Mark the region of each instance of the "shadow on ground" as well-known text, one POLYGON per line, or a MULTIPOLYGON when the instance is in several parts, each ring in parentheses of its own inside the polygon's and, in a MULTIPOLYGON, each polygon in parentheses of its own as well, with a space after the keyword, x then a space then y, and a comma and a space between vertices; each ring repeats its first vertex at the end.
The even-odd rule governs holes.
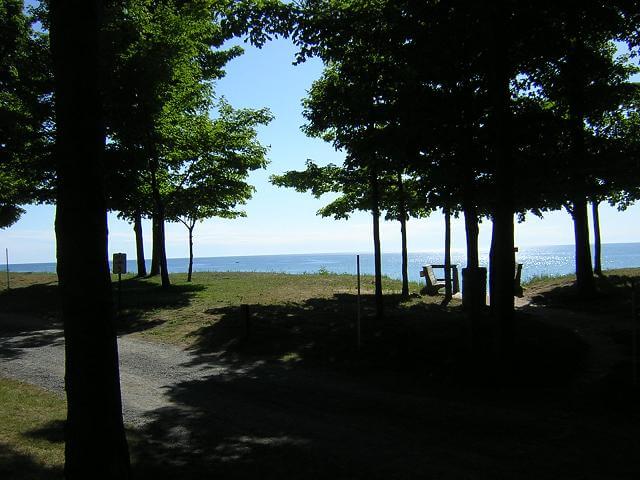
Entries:
POLYGON ((472 342, 472 326, 459 307, 443 307, 434 303, 428 304, 398 296, 386 298, 386 316, 382 322, 372 315, 373 298, 364 298, 365 309, 360 328, 361 346, 358 350, 357 301, 355 295, 337 294, 329 298, 312 298, 302 302, 273 305, 248 305, 248 312, 237 306, 211 309, 207 311, 212 317, 212 324, 193 332, 194 363, 249 361, 260 359, 290 368, 303 367, 318 367, 363 376, 384 374, 401 382, 425 385, 435 382, 450 385, 554 386, 567 384, 581 367, 588 348, 571 330, 548 325, 524 314, 517 316, 515 347, 506 369, 496 352, 497 346, 491 344, 493 329, 486 315, 473 325, 479 335, 472 342), (485 349, 476 348, 481 343, 489 344, 485 349))
POLYGON ((118 330, 121 335, 151 329, 165 322, 159 319, 148 319, 148 313, 156 309, 178 309, 188 306, 190 302, 196 293, 206 288, 202 285, 192 284, 172 285, 167 288, 162 288, 157 284, 137 278, 129 278, 122 281, 122 292, 118 293, 118 284, 114 283, 114 305, 117 311, 118 330))
POLYGON ((584 311, 594 313, 625 315, 629 315, 631 311, 631 277, 626 275, 610 274, 608 275, 595 277, 597 292, 588 298, 579 295, 574 283, 569 283, 545 290, 534 295, 532 299, 534 304, 556 308, 565 308, 577 311, 584 311))
MULTIPOLYGON (((396 478, 633 478, 640 464, 637 452, 640 442, 634 432, 639 420, 610 411, 575 409, 568 385, 541 387, 537 385, 468 387, 437 384, 421 385, 390 381, 385 376, 369 370, 370 376, 340 374, 323 368, 292 368, 289 362, 252 361, 244 349, 251 349, 251 339, 225 360, 236 368, 201 379, 184 381, 166 390, 174 405, 148 413, 149 424, 132 434, 132 449, 137 478, 147 479, 220 477, 225 478, 383 479, 396 478)), ((533 328, 540 333, 531 348, 542 348, 542 357, 555 348, 567 347, 565 333, 550 337, 529 320, 523 320, 522 330, 528 338, 533 328)), ((253 305, 256 324, 267 314, 253 305)), ((417 373, 429 365, 406 365, 417 373)), ((210 361, 214 358, 202 352, 198 361, 210 361)), ((548 375, 555 366, 552 358, 545 368, 548 375)), ((295 307, 288 305, 285 313, 295 313, 295 307)), ((256 326, 255 336, 264 331, 256 326)))
POLYGON ((42 464, 32 457, 24 454, 13 449, 10 446, 0 443, 0 478, 7 479, 21 480, 42 479, 58 479, 63 480, 63 475, 62 468, 51 468, 42 464))

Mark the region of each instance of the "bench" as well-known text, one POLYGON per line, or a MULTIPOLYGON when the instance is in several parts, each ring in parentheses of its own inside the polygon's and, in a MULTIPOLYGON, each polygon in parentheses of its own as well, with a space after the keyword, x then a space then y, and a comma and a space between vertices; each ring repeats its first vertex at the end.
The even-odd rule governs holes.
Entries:
POLYGON ((521 277, 523 264, 519 263, 517 263, 515 268, 514 283, 514 294, 519 297, 523 297, 523 289, 521 285, 521 277))
POLYGON ((425 292, 430 295, 436 295, 440 289, 445 287, 446 284, 444 280, 437 279, 434 273, 431 265, 427 265, 422 267, 422 271, 420 272, 420 276, 425 278, 426 283, 425 292))
MULTIPOLYGON (((425 278, 426 282, 425 292, 429 294, 436 294, 442 288, 446 287, 446 278, 436 278, 433 270, 434 268, 445 269, 446 265, 425 265, 419 275, 425 278)), ((457 265, 450 265, 451 272, 452 294, 456 294, 460 291, 457 265)))

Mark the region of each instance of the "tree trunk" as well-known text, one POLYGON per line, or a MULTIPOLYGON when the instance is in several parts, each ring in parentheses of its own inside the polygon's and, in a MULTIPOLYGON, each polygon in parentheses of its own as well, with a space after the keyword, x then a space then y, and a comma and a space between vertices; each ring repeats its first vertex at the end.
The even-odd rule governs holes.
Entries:
POLYGON ((601 234, 600 229, 599 214, 598 210, 599 202, 596 200, 592 200, 593 227, 594 225, 594 273, 599 276, 603 275, 602 271, 601 250, 601 234))
POLYGON ((452 297, 451 267, 451 219, 450 210, 447 208, 444 209, 445 227, 445 248, 444 252, 445 278, 445 296, 442 303, 443 305, 447 305, 451 301, 452 297))
MULTIPOLYGON (((158 257, 161 279, 161 284, 164 289, 170 287, 170 280, 168 274, 166 253, 165 230, 165 213, 164 204, 161 197, 157 183, 157 179, 156 175, 158 162, 154 154, 154 159, 152 163, 151 180, 152 178, 152 193, 154 204, 154 219, 157 223, 157 229, 158 237, 157 241, 158 257)), ((156 245, 156 240, 154 236, 154 248, 156 245)))
POLYGON ((150 270, 149 275, 151 277, 156 276, 160 274, 160 243, 161 235, 159 229, 158 217, 156 212, 154 212, 152 218, 152 257, 150 270))
POLYGON ((466 259, 467 257, 466 266, 468 268, 479 268, 479 254, 478 250, 479 232, 479 222, 476 207, 470 203, 466 203, 464 210, 465 229, 466 239, 466 259))
POLYGON ((55 76, 56 122, 57 204, 55 225, 57 242, 57 265, 65 341, 65 388, 67 399, 67 419, 65 425, 65 478, 70 479, 130 479, 129 453, 123 425, 117 347, 108 261, 106 203, 104 191, 104 156, 105 133, 102 117, 99 89, 99 34, 103 3, 95 1, 51 1, 50 6, 50 33, 55 76))
POLYGON ((409 297, 408 272, 408 261, 407 238, 407 219, 408 219, 405 195, 404 194, 404 186, 401 173, 398 173, 397 177, 399 193, 399 207, 401 231, 401 241, 402 273, 402 297, 409 297))
POLYGON ((136 244, 137 266, 137 276, 142 277, 146 276, 146 267, 144 253, 144 251, 142 221, 140 212, 136 212, 134 216, 134 229, 136 244))
MULTIPOLYGON (((571 140, 570 150, 571 162, 569 166, 574 172, 571 188, 583 192, 587 190, 584 163, 588 161, 585 141, 584 84, 584 46, 577 14, 572 13, 569 17, 568 25, 569 31, 574 37, 567 59, 569 70, 568 100, 569 104, 569 125, 571 140)), ((584 298, 589 298, 595 294, 595 283, 590 252, 588 217, 588 208, 585 194, 576 193, 570 211, 574 224, 576 275, 576 283, 578 294, 584 298)))
POLYGON ((510 76, 507 64, 507 52, 508 40, 504 35, 508 25, 503 2, 492 2, 488 12, 490 16, 489 21, 492 27, 491 68, 489 72, 489 89, 491 98, 490 127, 492 138, 492 155, 494 160, 496 197, 492 210, 493 227, 492 232, 492 247, 490 269, 490 301, 492 314, 497 323, 499 334, 498 344, 503 360, 510 354, 513 343, 515 255, 514 245, 513 158, 510 143, 510 108, 511 101, 510 76))
POLYGON ((190 282, 192 281, 193 261, 194 256, 193 253, 193 233, 194 225, 192 225, 188 227, 189 237, 189 259, 188 274, 187 281, 190 282))
POLYGON ((466 238, 466 267, 463 271, 463 306, 474 322, 477 315, 486 304, 486 270, 481 270, 479 266, 478 240, 479 234, 477 208, 471 201, 466 201, 464 209, 465 228, 466 238))
POLYGON ((590 298, 596 293, 595 281, 593 273, 589 239, 588 214, 587 199, 581 199, 579 200, 574 200, 573 205, 570 211, 574 224, 576 279, 576 285, 579 295, 585 298, 590 298))
POLYGON ((372 169, 370 179, 371 183, 372 205, 373 227, 374 254, 375 276, 375 294, 376 316, 379 319, 383 318, 384 312, 382 288, 381 252, 379 223, 380 215, 380 211, 379 184, 376 171, 372 169))

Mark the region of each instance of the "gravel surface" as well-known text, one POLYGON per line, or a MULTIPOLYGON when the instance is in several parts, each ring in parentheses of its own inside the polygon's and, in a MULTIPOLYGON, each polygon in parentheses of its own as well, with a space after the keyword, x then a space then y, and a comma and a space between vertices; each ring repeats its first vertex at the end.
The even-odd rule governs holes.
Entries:
MULTIPOLYGON (((138 427, 147 422, 148 418, 145 414, 156 409, 174 405, 165 392, 180 382, 226 373, 230 368, 208 364, 194 364, 193 354, 173 345, 146 342, 128 337, 120 337, 118 341, 120 358, 120 368, 125 422, 138 427)), ((64 394, 64 339, 61 329, 48 329, 16 332, 11 330, 0 332, 0 376, 21 380, 61 394, 64 394)), ((13 315, 11 319, 0 315, 0 321, 3 325, 29 322, 29 317, 13 315)))

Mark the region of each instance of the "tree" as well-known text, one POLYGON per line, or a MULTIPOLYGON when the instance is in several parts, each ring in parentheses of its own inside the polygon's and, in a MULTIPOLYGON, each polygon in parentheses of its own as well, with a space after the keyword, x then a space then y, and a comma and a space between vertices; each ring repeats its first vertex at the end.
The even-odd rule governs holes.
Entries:
POLYGON ((67 396, 67 418, 65 428, 65 478, 70 479, 96 478, 120 480, 130 478, 129 455, 123 426, 116 336, 112 305, 112 296, 107 254, 106 200, 104 190, 104 156, 105 134, 99 84, 104 75, 99 64, 100 55, 99 40, 103 6, 101 1, 54 1, 50 5, 50 30, 55 80, 57 200, 56 221, 57 263, 65 339, 65 389, 67 396))
POLYGON ((23 0, 0 0, 0 56, 3 60, 0 66, 0 228, 5 228, 16 222, 24 211, 20 205, 50 200, 52 193, 51 183, 52 177, 50 137, 51 131, 51 75, 47 35, 34 31, 32 24, 35 20, 33 16, 26 15, 23 0))
POLYGON ((136 149, 144 153, 146 164, 140 175, 148 180, 153 206, 153 242, 154 248, 151 274, 161 273, 163 288, 170 285, 167 266, 164 232, 167 205, 163 201, 165 188, 169 188, 169 169, 180 170, 178 165, 169 166, 170 161, 179 157, 172 149, 179 144, 182 131, 188 127, 190 115, 207 113, 213 93, 212 81, 224 75, 223 65, 243 51, 237 46, 226 50, 220 48, 231 34, 220 27, 220 10, 225 4, 216 0, 205 0, 198 2, 128 0, 125 4, 117 3, 109 11, 106 33, 110 40, 108 56, 112 71, 111 80, 106 87, 108 135, 120 149, 136 149))
POLYGON ((218 117, 212 120, 208 115, 197 115, 189 119, 190 128, 182 130, 179 144, 174 145, 172 155, 169 160, 170 170, 169 181, 162 200, 167 206, 167 218, 182 223, 187 228, 189 235, 189 258, 188 281, 191 281, 193 261, 193 231, 197 222, 212 217, 234 218, 240 216, 245 216, 244 212, 235 210, 236 206, 243 204, 250 198, 254 190, 246 181, 250 172, 266 166, 267 162, 265 157, 267 149, 257 141, 256 127, 270 122, 272 117, 267 109, 256 110, 248 109, 235 110, 223 99, 218 106, 218 117))
POLYGON ((558 5, 552 9, 554 22, 547 31, 550 48, 545 61, 531 71, 531 77, 552 105, 556 113, 563 121, 561 127, 565 137, 556 177, 562 179, 563 186, 561 204, 570 214, 574 223, 576 270, 576 285, 580 294, 585 297, 591 297, 596 291, 590 252, 587 201, 601 192, 601 180, 606 186, 606 175, 593 148, 594 134, 593 128, 607 112, 615 111, 631 92, 628 78, 635 70, 622 58, 616 58, 614 40, 626 39, 629 29, 629 20, 625 12, 626 2, 585 2, 578 5, 558 5))
POLYGON ((136 245, 137 277, 143 277, 147 275, 144 251, 142 219, 151 217, 153 210, 149 181, 145 177, 145 163, 144 152, 139 149, 124 147, 116 144, 112 144, 107 147, 107 174, 108 206, 109 210, 118 212, 118 217, 133 224, 136 245))

